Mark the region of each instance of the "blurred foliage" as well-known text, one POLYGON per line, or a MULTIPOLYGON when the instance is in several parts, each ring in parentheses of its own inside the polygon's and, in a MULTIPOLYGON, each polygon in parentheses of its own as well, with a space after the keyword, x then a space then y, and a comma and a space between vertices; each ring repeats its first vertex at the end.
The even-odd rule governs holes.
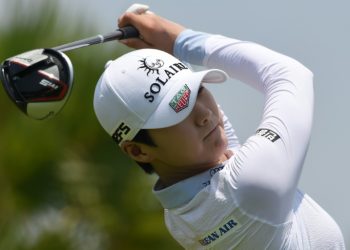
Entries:
MULTIPOLYGON (((120 153, 117 147, 99 125, 93 111, 92 103, 94 88, 106 61, 117 57, 126 52, 126 48, 116 42, 108 50, 103 44, 66 53, 73 63, 75 74, 74 85, 70 99, 59 115, 49 120, 43 121, 32 120, 21 113, 9 99, 4 90, 0 89, 0 246, 0 250, 41 250, 154 249, 180 249, 165 228, 162 208, 151 192, 155 177, 145 175, 137 166, 120 153)), ((9 1, 5 7, 10 25, 0 30, 0 61, 30 49, 53 46, 83 38, 88 33, 93 35, 99 33, 79 22, 78 18, 73 22, 60 18, 54 1, 42 1, 42 6, 30 15, 18 14, 29 12, 19 1, 9 1)))

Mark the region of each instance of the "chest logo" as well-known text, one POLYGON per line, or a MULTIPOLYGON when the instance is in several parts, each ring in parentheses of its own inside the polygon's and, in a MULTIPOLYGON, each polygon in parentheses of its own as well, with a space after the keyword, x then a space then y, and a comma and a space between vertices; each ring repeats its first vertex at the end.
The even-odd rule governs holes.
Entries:
POLYGON ((208 246, 212 247, 213 246, 217 243, 238 230, 241 226, 241 225, 235 218, 231 217, 223 221, 223 223, 213 230, 203 235, 198 241, 202 246, 208 246))

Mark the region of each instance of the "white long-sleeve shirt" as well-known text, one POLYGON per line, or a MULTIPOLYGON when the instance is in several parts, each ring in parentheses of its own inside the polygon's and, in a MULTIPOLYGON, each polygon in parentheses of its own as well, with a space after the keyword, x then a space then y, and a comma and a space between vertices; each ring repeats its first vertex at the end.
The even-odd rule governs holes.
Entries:
POLYGON ((224 70, 232 77, 252 86, 265 95, 263 116, 256 133, 249 137, 247 141, 240 145, 232 127, 225 116, 225 130, 229 140, 229 146, 234 152, 234 156, 221 165, 160 190, 155 185, 154 192, 164 207, 166 224, 173 237, 186 249, 242 249, 246 250, 275 249, 333 249, 345 249, 344 241, 339 227, 329 215, 314 201, 306 194, 299 191, 297 187, 308 146, 312 124, 313 108, 313 90, 312 73, 296 60, 280 54, 254 43, 188 30, 184 30, 176 40, 174 52, 179 59, 190 63, 224 70))

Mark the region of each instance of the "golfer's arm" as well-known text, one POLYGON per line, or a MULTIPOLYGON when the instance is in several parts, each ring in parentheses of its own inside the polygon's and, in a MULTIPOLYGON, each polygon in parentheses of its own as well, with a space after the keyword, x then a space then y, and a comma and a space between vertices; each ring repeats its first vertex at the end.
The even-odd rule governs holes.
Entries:
MULTIPOLYGON (((283 144, 281 150, 288 152, 291 165, 296 168, 301 167, 308 145, 311 131, 313 114, 313 75, 308 69, 294 59, 271 50, 255 43, 240 41, 219 36, 212 36, 205 40, 205 55, 203 59, 203 64, 210 68, 215 67, 225 70, 230 76, 248 84, 263 93, 265 99, 263 116, 258 128, 267 128, 278 134, 283 144)), ((297 181, 299 174, 299 170, 295 169, 295 175, 290 176, 297 181)))
POLYGON ((231 78, 234 78, 253 87, 263 93, 265 97, 265 106, 263 116, 259 128, 267 128, 272 130, 277 133, 285 144, 287 151, 291 154, 291 158, 298 162, 304 155, 309 141, 312 123, 313 103, 313 75, 308 69, 294 59, 278 53, 255 43, 237 40, 221 36, 185 30, 180 34, 175 43, 174 54, 182 60, 186 61, 193 64, 203 65, 209 68, 218 68, 227 72, 231 78))
POLYGON ((283 223, 286 219, 292 206, 295 191, 298 183, 309 141, 312 123, 313 103, 313 74, 301 64, 295 60, 254 43, 242 41, 221 36, 194 32, 187 30, 178 37, 175 49, 175 54, 184 60, 211 68, 218 68, 226 71, 230 76, 259 90, 265 96, 264 111, 258 129, 267 129, 278 135, 279 139, 274 141, 255 133, 246 141, 235 155, 234 159, 231 163, 232 172, 237 189, 235 195, 237 204, 247 212, 262 219, 275 223, 283 223))

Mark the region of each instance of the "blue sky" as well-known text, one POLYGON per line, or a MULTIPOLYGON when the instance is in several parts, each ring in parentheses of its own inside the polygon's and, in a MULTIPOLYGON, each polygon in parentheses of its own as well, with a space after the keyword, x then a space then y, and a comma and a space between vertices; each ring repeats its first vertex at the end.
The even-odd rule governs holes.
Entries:
MULTIPOLYGON (((341 227, 349 247, 350 243, 350 196, 348 192, 350 188, 350 165, 348 156, 350 137, 348 130, 350 119, 350 86, 348 74, 350 70, 350 35, 349 31, 350 21, 350 2, 345 0, 325 1, 310 0, 306 1, 297 0, 291 1, 254 1, 250 0, 240 1, 225 0, 219 1, 153 1, 141 2, 149 5, 153 11, 167 18, 180 23, 186 27, 211 33, 216 33, 244 40, 254 41, 295 58, 312 70, 315 76, 315 113, 313 131, 311 142, 300 184, 300 188, 306 192, 324 207, 335 219, 341 227)), ((252 89, 240 83, 233 81, 228 81, 222 86, 211 87, 218 101, 223 107, 237 131, 242 141, 254 132, 261 115, 263 98, 252 89)), ((70 18, 74 23, 74 18, 78 17, 89 25, 97 27, 103 34, 115 29, 117 17, 134 2, 117 0, 59 0, 58 2, 66 18, 70 18)), ((6 16, 12 13, 6 12, 6 2, 11 0, 0 0, 0 25, 6 25, 6 16)), ((40 4, 43 0, 18 0, 23 4, 31 5, 40 4)))

